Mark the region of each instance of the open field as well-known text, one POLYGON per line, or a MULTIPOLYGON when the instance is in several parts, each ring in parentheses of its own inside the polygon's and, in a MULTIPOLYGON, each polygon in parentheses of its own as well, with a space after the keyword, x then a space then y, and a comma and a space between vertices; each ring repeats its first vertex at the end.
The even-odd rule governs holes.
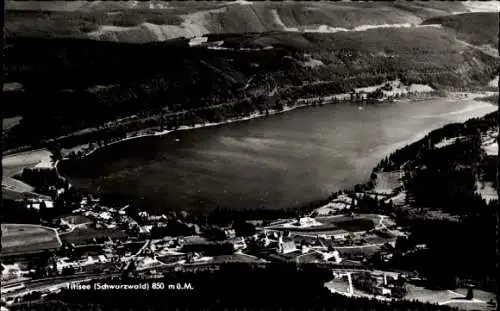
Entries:
POLYGON ((454 307, 456 307, 461 310, 494 310, 494 307, 488 305, 487 302, 491 299, 496 300, 496 295, 493 293, 486 292, 479 290, 474 290, 474 299, 471 301, 464 299, 468 289, 463 288, 455 290, 432 290, 410 284, 407 287, 408 293, 404 299, 415 300, 454 307))
POLYGON ((374 228, 374 224, 372 220, 368 219, 354 219, 350 220, 345 220, 340 222, 336 222, 335 224, 338 228, 343 229, 350 232, 365 231, 370 230, 374 228))
POLYGON ((39 194, 32 192, 22 192, 14 190, 10 190, 7 186, 2 185, 2 197, 3 199, 16 200, 22 200, 26 198, 29 199, 50 200, 51 198, 47 196, 39 194))
MULTIPOLYGON (((491 299, 495 300, 497 298, 496 297, 495 293, 487 292, 482 290, 474 289, 473 294, 474 294, 474 298, 479 300, 486 301, 486 302, 490 300, 491 299)), ((464 296, 466 296, 467 292, 467 289, 465 288, 460 288, 453 291, 464 296)))
MULTIPOLYGON (((270 230, 287 231, 294 235, 301 237, 315 237, 318 235, 332 235, 339 234, 339 230, 344 230, 348 232, 360 232, 372 230, 376 227, 381 225, 381 219, 379 215, 373 214, 362 214, 353 216, 341 215, 326 217, 316 217, 315 220, 323 224, 319 225, 307 227, 298 227, 279 225, 270 226, 266 229, 270 230)), ((384 220, 383 225, 392 225, 391 221, 385 222, 384 220)))
POLYGON ((3 118, 2 123, 3 121, 2 125, 3 131, 5 131, 13 127, 18 124, 19 124, 22 119, 21 115, 16 117, 7 118, 3 118))
POLYGON ((216 2, 191 4, 187 5, 180 2, 161 2, 149 3, 132 1, 128 2, 88 3, 77 1, 70 4, 53 2, 35 3, 9 2, 7 4, 7 16, 6 30, 7 36, 71 37, 83 38, 90 37, 100 40, 135 42, 156 41, 174 37, 190 36, 194 34, 219 33, 234 33, 279 31, 289 28, 302 29, 308 27, 320 25, 351 28, 368 24, 372 25, 406 23, 419 23, 425 19, 453 12, 467 12, 471 10, 460 3, 450 3, 445 7, 437 3, 419 4, 400 3, 396 4, 384 3, 381 11, 381 4, 319 3, 269 3, 249 2, 244 5, 233 2, 216 2))
POLYGON ((9 199, 18 200, 28 197, 40 197, 36 194, 31 194, 34 190, 34 188, 26 183, 16 179, 13 176, 22 172, 25 168, 44 167, 51 167, 51 153, 45 149, 40 149, 13 154, 2 157, 2 190, 5 198, 9 199))
POLYGON ((23 182, 8 176, 3 176, 2 179, 2 189, 20 193, 27 192, 31 192, 35 189, 34 188, 27 184, 23 182))
POLYGON ((457 300, 444 304, 449 307, 456 308, 459 310, 476 311, 491 311, 498 310, 493 306, 489 305, 486 303, 474 301, 463 300, 457 299, 457 300))
POLYGON ((415 206, 417 207, 408 208, 407 206, 403 206, 402 209, 408 211, 409 215, 410 218, 417 219, 444 219, 452 221, 459 221, 460 219, 461 218, 457 215, 453 215, 439 210, 434 210, 427 207, 415 206))
POLYGON ((57 232, 53 229, 37 225, 19 224, 1 224, 2 235, 1 239, 2 245, 2 256, 11 255, 19 255, 40 252, 44 250, 57 248, 61 246, 61 242, 57 232))
POLYGON ((326 283, 325 284, 325 285, 330 291, 340 293, 349 293, 349 284, 347 280, 339 279, 334 279, 326 283))
POLYGON ((107 238, 105 237, 118 238, 125 237, 126 235, 122 230, 118 229, 97 229, 89 227, 79 227, 70 232, 66 234, 61 234, 61 240, 68 243, 73 243, 77 245, 80 244, 85 244, 91 241, 95 238, 96 239, 107 238))
POLYGON ((470 43, 478 46, 485 45, 490 45, 496 47, 498 46, 498 35, 491 31, 491 29, 498 29, 498 13, 492 12, 484 12, 482 13, 473 13, 454 15, 436 17, 425 21, 424 23, 431 24, 440 24, 446 27, 457 31, 459 38, 470 43))
POLYGON ((380 216, 373 214, 361 214, 359 215, 350 216, 344 215, 346 216, 324 217, 320 217, 316 218, 316 220, 326 225, 332 225, 339 229, 343 229, 347 231, 353 232, 362 231, 367 231, 372 229, 378 224, 380 220, 380 216))
MULTIPOLYGON (((24 168, 43 167, 51 167, 51 153, 46 149, 37 149, 39 150, 34 150, 8 155, 2 157, 2 167, 3 171, 2 176, 8 176, 10 177, 21 172, 24 168)), ((2 182, 3 184, 3 177, 2 182)))
POLYGON ((342 217, 342 220, 334 218, 328 218, 316 219, 323 224, 319 225, 307 227, 279 226, 272 227, 271 229, 285 231, 305 233, 324 234, 331 234, 338 233, 338 230, 345 230, 350 232, 367 231, 372 229, 375 227, 375 223, 371 219, 359 218, 346 218, 342 217))
POLYGON ((376 182, 375 187, 373 190, 373 192, 385 194, 391 194, 395 188, 399 187, 400 186, 400 182, 399 177, 400 177, 400 173, 399 171, 396 171, 392 172, 381 172, 377 173, 377 178, 376 182))

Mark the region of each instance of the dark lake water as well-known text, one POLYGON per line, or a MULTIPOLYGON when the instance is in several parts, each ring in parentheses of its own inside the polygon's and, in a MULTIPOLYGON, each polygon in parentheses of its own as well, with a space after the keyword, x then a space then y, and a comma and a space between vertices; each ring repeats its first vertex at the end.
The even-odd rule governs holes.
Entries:
POLYGON ((59 170, 76 186, 86 188, 94 192, 126 194, 148 203, 151 211, 188 210, 194 212, 206 212, 218 206, 237 209, 262 207, 271 208, 293 207, 325 197, 336 190, 350 188, 355 184, 366 181, 373 167, 386 155, 394 150, 420 138, 430 131, 452 122, 462 122, 470 118, 484 115, 497 109, 494 105, 468 100, 457 101, 440 99, 414 102, 403 102, 366 107, 360 111, 356 106, 345 104, 300 109, 278 115, 218 126, 174 133, 168 135, 130 140, 104 148, 75 163, 63 163, 59 170))

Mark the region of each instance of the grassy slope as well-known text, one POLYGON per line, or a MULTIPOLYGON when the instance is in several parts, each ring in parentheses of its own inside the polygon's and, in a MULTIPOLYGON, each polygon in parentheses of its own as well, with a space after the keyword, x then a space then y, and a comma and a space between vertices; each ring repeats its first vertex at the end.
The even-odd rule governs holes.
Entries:
POLYGON ((426 29, 420 28, 412 29, 381 29, 351 33, 319 34, 301 34, 297 33, 256 35, 253 43, 265 45, 282 45, 289 46, 298 51, 307 51, 328 66, 315 69, 318 75, 344 74, 360 78, 366 74, 391 74, 404 73, 409 79, 413 77, 421 82, 432 82, 443 85, 467 86, 478 82, 485 86, 494 75, 495 69, 495 59, 473 50, 456 41, 453 34, 446 30, 433 28, 426 29), (431 77, 442 74, 447 79, 435 79, 431 77))
POLYGON ((60 245, 59 241, 54 231, 35 225, 13 224, 2 224, 2 255, 36 252, 46 249, 58 248, 60 245))
POLYGON ((499 15, 496 13, 468 13, 458 15, 435 17, 424 21, 424 24, 440 24, 457 32, 459 38, 471 44, 480 46, 481 45, 488 44, 498 47, 499 15))
MULTIPOLYGON (((437 2, 421 4, 405 3, 334 3, 255 3, 251 5, 238 5, 223 3, 199 3, 195 5, 178 2, 164 3, 162 7, 168 5, 168 9, 150 9, 147 3, 139 3, 135 6, 121 2, 103 2, 92 4, 49 4, 32 3, 27 5, 9 4, 6 19, 6 33, 8 37, 23 36, 58 37, 86 37, 88 32, 95 31, 101 25, 124 26, 136 26, 146 22, 154 24, 179 26, 186 15, 200 10, 204 11, 224 7, 226 11, 217 13, 208 13, 202 18, 195 21, 197 25, 206 27, 210 33, 234 33, 276 31, 280 29, 273 14, 273 10, 277 11, 284 24, 290 27, 325 24, 338 27, 351 27, 367 24, 404 23, 410 22, 417 23, 424 19, 464 9, 460 3, 448 3, 446 8, 437 2)), ((111 34, 100 36, 99 40, 107 40, 127 42, 142 42, 159 40, 152 29, 141 28, 124 31, 112 31, 111 34)), ((176 35, 181 36, 185 31, 181 31, 176 35)))
POLYGON ((305 3, 295 3, 290 5, 276 6, 277 11, 283 23, 289 27, 294 27, 304 25, 319 25, 323 24, 335 27, 343 27, 350 28, 365 24, 403 23, 412 22, 418 23, 420 19, 418 16, 412 13, 398 8, 386 3, 381 7, 379 3, 376 7, 370 3, 356 3, 356 5, 348 3, 339 3, 332 5, 323 3, 319 3, 310 5, 305 3))
POLYGON ((144 23, 178 25, 182 22, 182 18, 178 15, 183 11, 179 10, 169 11, 169 14, 165 14, 161 11, 123 9, 120 14, 114 14, 110 15, 105 12, 83 12, 79 11, 75 12, 26 11, 8 11, 6 21, 6 37, 28 36, 39 37, 61 37, 86 38, 88 32, 94 31, 98 29, 100 25, 107 25, 123 27, 131 27, 144 23))

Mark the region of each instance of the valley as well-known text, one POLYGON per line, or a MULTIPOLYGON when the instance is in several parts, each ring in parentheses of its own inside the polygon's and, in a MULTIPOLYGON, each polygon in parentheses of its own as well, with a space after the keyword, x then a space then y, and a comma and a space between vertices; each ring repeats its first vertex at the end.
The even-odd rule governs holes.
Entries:
POLYGON ((500 6, 496 1, 287 2, 227 1, 216 2, 118 1, 10 1, 6 2, 3 99, 2 162, 2 310, 164 310, 166 305, 174 309, 262 309, 268 299, 274 307, 300 309, 320 306, 352 310, 494 310, 497 287, 495 245, 495 213, 498 209, 498 30, 500 6))

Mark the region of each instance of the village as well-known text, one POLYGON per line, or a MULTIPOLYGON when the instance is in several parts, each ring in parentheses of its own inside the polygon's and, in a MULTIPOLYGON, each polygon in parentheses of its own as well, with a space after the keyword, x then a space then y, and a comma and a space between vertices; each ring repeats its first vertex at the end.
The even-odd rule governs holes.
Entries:
MULTIPOLYGON (((34 298, 32 294, 42 297, 92 276, 133 274, 145 278, 158 278, 174 267, 186 268, 235 262, 262 263, 276 262, 315 263, 332 267, 334 283, 347 283, 345 292, 332 286, 331 291, 355 296, 360 289, 366 294, 386 299, 402 297, 404 280, 409 275, 392 272, 388 276, 371 268, 370 261, 376 256, 388 261, 398 238, 405 238, 407 234, 387 216, 375 214, 360 214, 355 209, 358 198, 363 198, 363 194, 351 194, 341 193, 329 203, 316 209, 307 215, 274 221, 248 220, 244 224, 223 226, 198 224, 186 212, 155 215, 144 211, 131 211, 128 204, 119 208, 107 206, 91 194, 82 198, 75 209, 68 215, 57 217, 45 225, 55 231, 46 230, 46 235, 52 234, 55 242, 46 244, 27 242, 2 252, 2 299, 8 304, 34 298), (47 285, 42 280, 61 280, 47 285), (378 281, 381 274, 383 281, 378 281)), ((27 208, 38 210, 49 210, 54 208, 54 201, 39 199, 24 200, 27 208)), ((19 225, 2 225, 2 231, 9 233, 18 230, 26 234, 30 230, 19 225)), ((381 194, 386 200, 391 193, 381 194)))

